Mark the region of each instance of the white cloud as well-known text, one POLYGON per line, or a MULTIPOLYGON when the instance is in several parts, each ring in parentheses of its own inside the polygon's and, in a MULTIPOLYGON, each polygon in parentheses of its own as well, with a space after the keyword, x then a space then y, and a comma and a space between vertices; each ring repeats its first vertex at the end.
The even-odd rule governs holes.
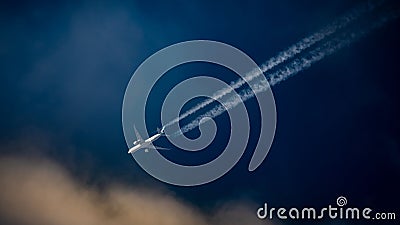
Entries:
POLYGON ((115 225, 133 224, 148 225, 152 224, 163 225, 197 225, 214 224, 218 225, 227 224, 231 225, 242 224, 266 224, 266 221, 259 221, 254 212, 255 208, 245 204, 232 202, 228 205, 220 207, 212 216, 205 215, 193 206, 181 201, 169 194, 160 191, 148 190, 121 185, 112 185, 100 190, 95 187, 83 184, 73 177, 62 167, 51 161, 37 158, 8 157, 0 159, 0 218, 12 224, 35 225, 115 225))

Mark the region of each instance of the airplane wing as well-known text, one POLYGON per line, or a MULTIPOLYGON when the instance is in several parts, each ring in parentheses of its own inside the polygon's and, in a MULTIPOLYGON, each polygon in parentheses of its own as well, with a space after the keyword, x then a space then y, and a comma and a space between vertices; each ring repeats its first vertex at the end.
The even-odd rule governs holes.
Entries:
POLYGON ((151 147, 150 146, 146 147, 147 149, 156 150, 170 150, 170 149, 157 146, 151 147))
POLYGON ((141 142, 145 141, 144 140, 140 135, 135 126, 134 125, 134 129, 137 140, 139 140, 141 142))
POLYGON ((156 150, 170 150, 170 149, 157 146, 155 146, 156 150))

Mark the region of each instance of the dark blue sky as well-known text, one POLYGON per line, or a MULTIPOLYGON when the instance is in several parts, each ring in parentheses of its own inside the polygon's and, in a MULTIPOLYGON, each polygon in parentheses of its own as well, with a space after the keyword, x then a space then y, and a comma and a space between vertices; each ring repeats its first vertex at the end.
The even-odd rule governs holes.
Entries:
MULTIPOLYGON (((395 209, 399 202, 400 154, 399 92, 398 85, 399 20, 392 21, 346 48, 341 50, 286 81, 273 88, 277 109, 278 122, 274 143, 264 163, 253 174, 246 170, 253 151, 250 147, 238 165, 224 177, 210 184, 189 188, 171 186, 154 179, 143 171, 127 153, 121 122, 121 111, 124 92, 132 73, 142 61, 155 52, 171 44, 192 39, 207 39, 225 42, 242 50, 260 64, 295 42, 321 28, 356 5, 358 1, 252 1, 248 2, 216 1, 170 1, 162 3, 147 3, 118 1, 70 3, 40 2, 22 3, 0 2, 0 89, 2 106, 0 112, 0 145, 41 146, 37 148, 21 147, 22 151, 2 150, 1 155, 39 155, 52 158, 68 168, 77 178, 101 186, 111 181, 170 189, 179 196, 206 210, 220 201, 242 198, 260 204, 266 201, 276 205, 301 205, 320 204, 335 200, 338 195, 345 195, 358 205, 371 205, 383 209, 395 209)), ((255 110, 251 122, 257 132, 257 109, 250 100, 247 107, 255 110)), ((203 71, 212 72, 213 67, 203 67, 203 71)), ((388 8, 397 6, 390 1, 388 8)), ((234 80, 220 74, 227 81, 234 80)), ((255 143, 254 137, 250 142, 250 146, 255 143)), ((199 69, 194 66, 185 70, 199 69)), ((225 141, 223 133, 220 144, 225 141)), ((222 123, 227 119, 221 116, 222 123)))

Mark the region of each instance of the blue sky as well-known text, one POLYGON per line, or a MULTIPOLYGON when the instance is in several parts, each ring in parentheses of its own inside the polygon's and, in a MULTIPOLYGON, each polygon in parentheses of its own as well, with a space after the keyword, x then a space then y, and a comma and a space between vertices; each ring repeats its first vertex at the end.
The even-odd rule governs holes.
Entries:
MULTIPOLYGON (((246 170, 252 154, 251 146, 257 141, 253 137, 243 158, 226 176, 212 183, 198 187, 186 188, 169 185, 156 180, 143 171, 128 154, 122 130, 121 113, 124 92, 133 72, 147 57, 166 46, 186 40, 207 39, 225 42, 242 50, 260 64, 295 42, 321 28, 356 5, 359 1, 225 1, 174 1, 155 3, 126 2, 122 1, 67 3, 38 2, 24 3, 0 2, 0 72, 1 114, 0 157, 36 157, 50 159, 68 170, 74 178, 90 185, 101 187, 113 182, 167 190, 207 213, 221 202, 243 200, 259 205, 267 201, 277 205, 295 205, 322 204, 333 201, 341 194, 359 205, 370 205, 383 209, 395 209, 399 200, 399 184, 395 182, 400 177, 399 98, 398 80, 399 21, 395 20, 286 81, 273 88, 277 109, 278 122, 274 143, 264 163, 253 174, 246 170)), ((177 74, 183 71, 195 73, 207 72, 227 81, 231 81, 229 73, 214 73, 218 68, 199 65, 193 65, 170 72, 177 74)), ((257 108, 252 100, 247 105, 252 115, 253 130, 257 132, 257 108)), ((226 133, 222 132, 215 146, 226 143, 226 133)), ((163 82, 166 90, 182 78, 163 82)), ((387 8, 399 8, 393 1, 389 1, 387 8)), ((207 159, 211 156, 203 154, 199 160, 207 159)), ((177 160, 185 160, 185 156, 176 155, 177 160)), ((224 115, 216 121, 227 122, 224 115)))

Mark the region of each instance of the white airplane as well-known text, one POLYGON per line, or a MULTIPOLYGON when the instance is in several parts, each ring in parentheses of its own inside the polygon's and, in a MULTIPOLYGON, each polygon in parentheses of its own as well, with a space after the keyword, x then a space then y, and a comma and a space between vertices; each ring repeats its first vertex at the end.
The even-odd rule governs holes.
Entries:
POLYGON ((153 142, 161 137, 165 135, 165 130, 164 132, 165 127, 161 128, 162 129, 157 129, 158 133, 149 138, 145 140, 142 138, 136 128, 134 126, 134 129, 137 140, 133 142, 134 146, 133 147, 129 149, 128 154, 134 153, 135 152, 141 149, 144 149, 146 153, 147 152, 150 150, 169 150, 169 149, 156 146, 152 145, 152 141, 153 142))

